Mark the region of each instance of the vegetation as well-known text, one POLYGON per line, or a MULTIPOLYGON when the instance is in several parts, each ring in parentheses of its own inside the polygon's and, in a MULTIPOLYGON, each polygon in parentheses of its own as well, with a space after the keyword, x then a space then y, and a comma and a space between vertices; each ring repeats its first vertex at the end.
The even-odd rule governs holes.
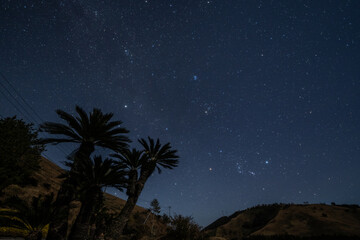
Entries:
MULTIPOLYGON (((0 178, 0 190, 12 183, 22 185, 26 182, 31 182, 31 174, 39 168, 38 161, 44 144, 75 143, 80 144, 68 158, 67 164, 71 169, 60 177, 65 178, 54 202, 52 196, 33 198, 30 205, 17 198, 13 198, 2 204, 4 208, 0 209, 0 225, 15 229, 29 240, 44 238, 47 232, 47 239, 56 240, 70 240, 119 239, 124 239, 123 233, 129 234, 133 239, 139 239, 145 236, 151 236, 160 240, 158 232, 163 240, 177 239, 182 240, 194 240, 205 239, 205 231, 214 229, 230 221, 241 213, 249 214, 247 220, 240 223, 244 234, 249 240, 272 239, 324 239, 324 236, 305 238, 290 236, 250 236, 250 234, 263 227, 276 216, 279 210, 289 208, 289 204, 260 205, 243 211, 237 212, 228 217, 223 217, 212 224, 204 231, 194 222, 192 218, 176 214, 172 217, 166 215, 160 216, 161 207, 157 199, 151 201, 149 212, 138 212, 131 216, 140 195, 148 179, 157 170, 159 174, 164 169, 172 169, 178 166, 178 158, 177 151, 171 147, 170 142, 162 145, 159 139, 155 140, 151 138, 137 140, 141 146, 140 150, 134 148, 130 150, 128 145, 130 141, 126 135, 129 131, 120 127, 122 121, 111 121, 113 113, 104 114, 97 108, 88 114, 81 108, 76 105, 76 117, 61 110, 56 110, 59 116, 66 124, 46 122, 39 129, 59 137, 37 140, 37 132, 33 130, 31 124, 25 124, 22 120, 18 120, 14 117, 0 120, 0 149, 1 153, 0 178), (125 190, 128 197, 126 203, 117 215, 104 209, 104 194, 102 190, 106 187, 113 187, 121 191, 125 190), (71 204, 74 200, 79 201, 80 205, 74 224, 69 229, 68 220, 71 204), (97 147, 107 148, 113 152, 110 159, 92 155, 97 147), (154 228, 155 224, 162 226, 154 228)), ((358 205, 335 205, 346 207, 346 211, 357 211, 358 205)), ((231 229, 223 229, 224 233, 232 237, 236 236, 231 229)), ((50 189, 51 185, 47 183, 42 183, 43 188, 50 189)), ((351 239, 347 237, 336 236, 337 239, 351 239)), ((322 218, 329 218, 327 214, 322 213, 322 218)), ((327 239, 335 239, 327 235, 327 239)))
MULTIPOLYGON (((46 144, 50 143, 55 144, 67 142, 79 143, 80 145, 69 158, 72 162, 69 166, 71 167, 54 203, 58 212, 69 214, 69 205, 72 200, 77 199, 81 201, 81 208, 70 234, 69 238, 73 240, 78 239, 93 239, 93 234, 90 227, 97 222, 96 218, 101 206, 103 197, 101 189, 106 186, 116 187, 120 190, 125 189, 128 196, 125 206, 121 210, 120 214, 111 221, 111 231, 107 233, 107 237, 116 239, 120 238, 147 180, 156 169, 161 173, 161 168, 172 169, 178 165, 176 150, 171 149, 170 143, 161 146, 159 139, 155 141, 148 136, 148 141, 140 138, 139 142, 142 146, 142 150, 128 149, 129 140, 124 134, 128 133, 127 129, 118 127, 122 122, 118 121, 110 122, 113 113, 104 114, 98 109, 94 109, 88 116, 82 108, 76 106, 77 118, 61 110, 56 111, 61 119, 65 120, 66 124, 47 122, 41 125, 41 131, 63 136, 58 138, 51 138, 43 139, 42 143, 46 144), (115 152, 112 156, 116 158, 118 162, 108 159, 102 161, 101 157, 90 158, 96 146, 107 148, 115 152)), ((47 239, 56 240, 66 239, 67 227, 67 217, 51 223, 47 239)))
POLYGON ((161 208, 158 200, 157 199, 153 199, 150 204, 150 210, 152 213, 157 215, 160 214, 161 208))
POLYGON ((203 239, 200 226, 194 222, 192 217, 188 216, 176 215, 175 216, 171 218, 170 228, 168 234, 161 240, 170 240, 174 239, 181 240, 198 240, 203 239))
POLYGON ((155 223, 155 218, 158 218, 161 210, 160 205, 157 199, 153 199, 150 204, 149 212, 146 220, 145 221, 147 220, 150 215, 151 215, 151 234, 154 235, 156 234, 155 231, 154 227, 155 223))
POLYGON ((95 224, 95 217, 100 210, 103 203, 103 196, 102 187, 113 187, 122 191, 125 183, 125 172, 119 163, 115 165, 114 160, 108 159, 102 160, 101 156, 96 156, 88 161, 81 161, 77 167, 76 171, 70 172, 71 176, 75 181, 80 193, 80 200, 82 204, 69 238, 70 240, 77 239, 81 239, 85 236, 91 235, 89 231, 92 224, 95 224))
POLYGON ((122 155, 112 155, 118 158, 125 165, 129 172, 129 176, 127 186, 127 192, 128 198, 118 217, 114 220, 112 229, 108 236, 109 238, 120 239, 123 230, 129 219, 130 215, 134 208, 147 180, 157 168, 159 174, 161 171, 161 167, 167 169, 172 169, 178 165, 176 150, 172 150, 170 144, 161 145, 159 139, 155 142, 152 138, 148 137, 148 142, 144 139, 140 139, 139 142, 143 147, 142 151, 133 150, 124 152, 122 155))
MULTIPOLYGON (((51 138, 43 139, 41 142, 45 144, 50 143, 55 144, 67 142, 78 143, 80 144, 79 148, 75 150, 73 156, 69 158, 74 161, 69 175, 65 180, 58 194, 58 196, 55 202, 58 212, 67 213, 69 212, 69 204, 75 198, 76 186, 71 173, 77 170, 78 165, 83 161, 88 161, 91 155, 95 150, 95 146, 106 148, 115 151, 121 151, 127 148, 128 144, 130 141, 124 134, 129 132, 124 128, 118 127, 123 123, 120 121, 110 121, 113 116, 112 113, 103 114, 101 110, 94 108, 92 112, 88 115, 83 109, 76 105, 77 118, 61 110, 56 111, 59 117, 67 123, 64 124, 49 122, 45 122, 40 126, 40 130, 56 135, 63 136, 58 138, 51 138)), ((56 240, 61 240, 66 238, 67 230, 67 216, 62 219, 51 222, 47 239, 56 240)))
POLYGON ((34 196, 29 206, 27 201, 22 200, 17 197, 11 197, 1 204, 4 208, 0 209, 0 224, 2 227, 9 228, 15 230, 19 232, 24 236, 26 240, 40 240, 44 236, 46 232, 50 222, 55 218, 53 204, 52 205, 53 195, 48 195, 43 198, 41 197, 43 196, 35 197, 34 196))
POLYGON ((36 184, 35 180, 31 177, 32 173, 39 168, 38 162, 41 156, 41 152, 43 151, 43 146, 37 138, 38 133, 33 128, 33 124, 27 124, 22 120, 17 119, 15 117, 0 119, 0 189, 0 193, 8 186, 12 184, 23 186, 27 184, 36 184))

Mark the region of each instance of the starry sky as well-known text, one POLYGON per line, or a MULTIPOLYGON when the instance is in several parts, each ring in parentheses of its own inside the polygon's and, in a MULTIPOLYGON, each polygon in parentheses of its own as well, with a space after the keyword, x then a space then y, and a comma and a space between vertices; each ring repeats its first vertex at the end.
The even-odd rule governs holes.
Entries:
MULTIPOLYGON (((180 166, 174 170, 152 175, 147 183, 138 204, 147 208, 152 199, 157 198, 164 213, 175 213, 192 216, 200 225, 205 226, 223 215, 230 215, 235 211, 256 205, 277 202, 292 203, 360 203, 360 48, 360 1, 329 1, 187 0, 2 0, 0 6, 0 117, 15 115, 37 125, 44 121, 59 121, 55 110, 60 109, 73 113, 76 104, 89 111, 96 107, 114 114, 114 120, 124 121, 123 126, 130 130, 131 147, 139 147, 135 139, 149 136, 160 139, 162 143, 170 142, 180 155, 180 166)), ((75 146, 64 145, 57 147, 49 146, 44 155, 59 165, 75 146)), ((106 190, 124 199, 125 195, 112 189, 106 190)), ((98 151, 104 155, 109 152, 98 151)))

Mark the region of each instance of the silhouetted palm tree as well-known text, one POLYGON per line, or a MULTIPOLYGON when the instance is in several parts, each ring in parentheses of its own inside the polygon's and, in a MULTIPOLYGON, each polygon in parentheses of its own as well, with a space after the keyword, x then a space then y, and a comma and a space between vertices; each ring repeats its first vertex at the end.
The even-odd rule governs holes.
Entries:
POLYGON ((9 227, 23 231, 26 233, 25 240, 41 240, 43 231, 55 217, 54 210, 52 202, 53 198, 53 194, 45 196, 43 199, 41 196, 37 197, 33 197, 30 205, 28 202, 17 197, 12 197, 8 199, 2 204, 5 208, 0 209, 0 225, 3 227, 9 227))
POLYGON ((126 178, 125 180, 126 173, 123 166, 120 164, 115 165, 113 160, 109 159, 102 160, 101 156, 95 156, 93 160, 83 161, 78 165, 78 169, 71 173, 73 177, 80 187, 81 195, 80 202, 81 200, 81 208, 74 225, 69 237, 70 240, 81 240, 90 239, 89 236, 90 228, 91 224, 95 222, 95 217, 101 206, 103 201, 103 196, 102 187, 114 187, 121 191, 125 188, 126 178))
POLYGON ((140 139, 139 142, 143 146, 144 150, 140 152, 134 150, 127 155, 123 154, 122 163, 126 164, 128 168, 133 170, 133 174, 129 176, 127 190, 128 198, 118 217, 113 221, 113 225, 109 234, 110 238, 119 239, 132 211, 134 208, 147 180, 156 169, 161 173, 161 168, 172 169, 178 166, 178 161, 177 150, 172 150, 169 142, 162 147, 158 138, 155 144, 154 140, 148 137, 148 144, 145 139, 140 139), (128 161, 124 161, 124 159, 128 159, 128 161))
POLYGON ((95 146, 103 147, 118 152, 128 148, 128 144, 130 141, 128 137, 123 135, 129 132, 127 129, 119 127, 123 123, 120 121, 110 121, 114 114, 112 113, 103 114, 101 110, 94 108, 92 112, 88 115, 81 107, 76 106, 76 111, 79 116, 75 117, 61 110, 56 111, 59 117, 67 122, 67 124, 48 122, 41 124, 40 129, 42 131, 57 135, 61 135, 64 137, 54 138, 47 138, 42 140, 42 143, 46 144, 50 143, 55 144, 67 142, 76 143, 80 143, 80 146, 76 152, 82 154, 85 159, 87 159, 95 149, 95 146))
MULTIPOLYGON (((40 130, 56 135, 62 136, 58 138, 46 138, 41 141, 45 144, 50 143, 55 144, 67 142, 78 143, 80 144, 73 157, 74 163, 70 172, 72 172, 77 166, 81 159, 89 159, 96 146, 107 148, 117 152, 120 152, 127 148, 130 141, 124 134, 128 133, 128 130, 120 127, 121 121, 110 121, 113 116, 112 113, 103 114, 101 110, 94 108, 92 112, 88 116, 84 110, 78 106, 76 106, 77 118, 61 110, 56 111, 60 118, 64 120, 67 124, 48 122, 43 123, 40 127, 40 130)), ((60 189, 55 204, 57 207, 58 211, 68 213, 69 209, 69 203, 73 200, 74 194, 68 186, 73 185, 71 178, 67 178, 60 189)), ((49 234, 47 239, 54 240, 62 240, 66 237, 67 229, 67 218, 54 221, 50 224, 49 234)))
POLYGON ((135 192, 135 184, 138 178, 139 171, 146 160, 146 156, 143 151, 139 151, 134 148, 132 150, 126 149, 128 150, 123 151, 122 154, 112 154, 111 157, 115 157, 121 161, 117 164, 124 165, 124 166, 127 172, 128 177, 126 183, 127 183, 126 190, 127 188, 126 194, 129 196, 133 196, 135 192))

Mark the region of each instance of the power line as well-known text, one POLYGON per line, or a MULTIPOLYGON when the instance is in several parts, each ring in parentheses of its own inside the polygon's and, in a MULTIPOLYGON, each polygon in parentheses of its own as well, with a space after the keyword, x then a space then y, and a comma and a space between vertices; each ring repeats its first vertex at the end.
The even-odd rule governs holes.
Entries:
POLYGON ((32 111, 40 120, 41 122, 45 122, 44 121, 38 114, 27 102, 21 95, 13 86, 1 72, 0 73, 0 74, 2 77, 8 84, 12 89, 22 100, 32 111))
MULTIPOLYGON (((23 117, 25 117, 27 121, 31 122, 28 117, 29 116, 27 116, 23 113, 22 112, 8 97, 3 91, 2 92, 0 87, 0 91, 2 94, 7 100, 19 113, 23 115, 23 117)), ((1 82, 0 83, 2 86, 1 82)))
MULTIPOLYGON (((0 84, 5 90, 15 101, 23 110, 23 111, 18 108, 8 97, 7 95, 2 92, 1 92, 10 103, 11 105, 15 107, 15 109, 19 112, 30 122, 34 122, 39 125, 41 125, 39 123, 27 110, 17 99, 5 86, 4 84, 0 82, 0 84), (26 113, 25 115, 23 112, 24 110, 26 113), (31 121, 29 118, 29 117, 32 119, 31 121)), ((1 72, 0 73, 1 77, 6 81, 11 88, 32 111, 40 120, 40 121, 45 122, 37 113, 27 102, 21 95, 13 86, 1 72)), ((66 149, 64 152, 64 149, 60 148, 60 146, 55 145, 55 147, 59 150, 66 156, 68 156, 68 155, 65 151, 73 152, 69 149, 66 149)), ((46 133, 46 134, 50 135, 47 133, 46 133)))
MULTIPOLYGON (((2 94, 7 100, 18 112, 22 114, 25 119, 29 122, 31 122, 28 117, 29 116, 27 116, 16 106, 17 105, 13 103, 8 97, 1 89, 0 87, 0 93, 2 93, 2 94)), ((59 146, 55 146, 64 154, 65 154, 65 156, 69 155, 67 154, 61 149, 57 147, 59 146)), ((1 114, 0 116, 3 118, 4 118, 1 114)), ((1 83, 0 81, 1 86, 2 85, 3 86, 1 83)))
MULTIPOLYGON (((15 101, 23 110, 27 115, 28 116, 33 120, 29 122, 33 122, 32 121, 37 123, 38 124, 36 120, 37 119, 34 119, 31 115, 22 105, 12 93, 0 82, 0 84, 5 90, 15 101)), ((24 116, 24 112, 23 114, 20 110, 20 114, 21 112, 24 116)), ((18 108, 15 109, 19 110, 18 108)))

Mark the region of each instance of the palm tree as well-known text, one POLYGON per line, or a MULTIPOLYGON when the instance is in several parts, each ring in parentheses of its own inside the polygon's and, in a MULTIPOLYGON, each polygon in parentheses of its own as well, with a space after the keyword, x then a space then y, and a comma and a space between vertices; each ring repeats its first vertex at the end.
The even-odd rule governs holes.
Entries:
POLYGON ((131 150, 127 149, 120 154, 112 154, 111 157, 114 157, 119 159, 121 161, 117 164, 119 164, 124 166, 127 172, 128 178, 126 182, 127 183, 126 190, 126 194, 129 196, 133 196, 135 193, 135 184, 138 178, 139 171, 146 160, 146 156, 143 151, 139 151, 134 148, 131 150))
POLYGON ((126 179, 125 178, 126 174, 122 165, 118 164, 115 165, 113 160, 109 159, 102 160, 101 156, 95 156, 93 160, 83 161, 78 165, 78 170, 73 172, 72 176, 76 181, 80 187, 81 191, 81 208, 71 232, 69 238, 71 240, 84 240, 89 239, 89 233, 91 224, 95 221, 96 212, 99 211, 103 201, 103 195, 102 188, 108 186, 117 188, 118 190, 122 191, 125 186, 126 179))
POLYGON ((122 123, 121 121, 110 121, 114 114, 112 113, 103 114, 101 110, 94 108, 92 112, 88 116, 84 110, 80 107, 76 105, 76 112, 78 113, 79 117, 74 117, 62 110, 57 110, 56 112, 61 119, 65 120, 67 124, 48 122, 41 124, 40 129, 42 131, 57 135, 62 135, 62 138, 50 138, 42 139, 42 143, 46 144, 51 143, 56 145, 57 144, 66 142, 71 143, 80 143, 80 147, 76 151, 77 154, 82 154, 84 159, 88 159, 91 154, 95 149, 95 146, 106 148, 116 152, 120 152, 128 148, 128 144, 130 141, 128 137, 123 135, 129 132, 127 129, 119 127, 122 123))
POLYGON ((125 205, 122 209, 120 213, 113 222, 113 225, 109 234, 109 237, 115 239, 119 239, 132 211, 134 208, 146 182, 153 172, 157 169, 159 174, 161 173, 161 168, 172 169, 178 166, 178 161, 177 150, 172 150, 169 142, 162 147, 158 138, 155 144, 154 140, 148 137, 149 144, 145 139, 138 140, 145 150, 139 152, 135 150, 126 154, 121 154, 124 156, 119 158, 122 163, 126 164, 128 169, 132 169, 133 173, 129 175, 127 189, 128 198, 125 205), (128 161, 124 161, 125 158, 128 161))
MULTIPOLYGON (((50 138, 42 139, 42 143, 47 144, 49 143, 56 144, 67 142, 80 144, 73 157, 74 163, 70 171, 71 172, 75 170, 81 159, 89 159, 92 152, 94 152, 96 146, 104 147, 117 152, 120 152, 127 148, 130 141, 127 136, 123 135, 129 132, 127 129, 119 127, 123 123, 120 121, 110 121, 114 114, 112 113, 103 114, 101 110, 94 108, 92 112, 90 112, 88 116, 84 110, 78 106, 76 106, 77 118, 61 110, 56 111, 59 117, 64 120, 67 124, 48 122, 43 123, 40 127, 40 130, 51 134, 63 136, 58 138, 50 138)), ((69 213, 69 203, 74 199, 74 193, 69 186, 73 185, 71 178, 67 178, 63 183, 59 191, 55 204, 59 212, 69 213)), ((66 238, 67 228, 67 218, 54 221, 50 224, 49 234, 47 239, 54 240, 62 240, 66 238)))
POLYGON ((7 207, 0 210, 0 225, 4 227, 9 227, 24 232, 26 235, 25 240, 38 240, 42 239, 43 232, 49 225, 50 221, 54 219, 54 210, 52 202, 53 198, 53 194, 43 197, 41 196, 33 198, 29 206, 28 202, 21 199, 17 197, 12 197, 6 200, 3 205, 7 207))

